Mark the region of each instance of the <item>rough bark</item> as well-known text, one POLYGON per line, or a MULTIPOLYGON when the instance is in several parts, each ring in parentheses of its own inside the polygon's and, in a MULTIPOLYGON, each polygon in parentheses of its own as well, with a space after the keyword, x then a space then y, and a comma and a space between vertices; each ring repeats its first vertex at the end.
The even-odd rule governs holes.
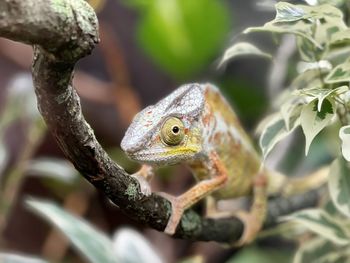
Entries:
MULTIPOLYGON (((98 42, 98 23, 95 13, 84 0, 2 0, 0 4, 0 36, 32 45, 34 49, 34 58, 32 72, 39 109, 49 129, 54 135, 65 156, 73 163, 76 168, 86 179, 115 203, 126 214, 140 223, 161 231, 165 228, 171 210, 170 203, 161 197, 153 194, 149 197, 144 196, 140 191, 138 183, 108 156, 96 139, 92 130, 83 117, 78 95, 72 85, 73 72, 75 64, 79 59, 89 54, 98 42)), ((226 242, 233 242, 238 240, 243 230, 243 223, 236 218, 216 219, 205 219, 193 210, 188 210, 184 215, 174 237, 196 240, 226 242)), ((318 199, 318 191, 313 191, 303 195, 292 197, 287 199, 279 198, 269 203, 269 214, 266 225, 270 226, 275 223, 278 216, 306 207, 315 205, 318 199)))

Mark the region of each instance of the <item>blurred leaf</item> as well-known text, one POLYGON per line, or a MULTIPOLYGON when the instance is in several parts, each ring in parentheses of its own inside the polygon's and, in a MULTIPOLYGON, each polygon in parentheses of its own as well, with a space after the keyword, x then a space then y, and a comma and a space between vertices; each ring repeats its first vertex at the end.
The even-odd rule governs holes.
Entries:
POLYGON ((4 144, 2 142, 0 137, 0 177, 6 167, 8 162, 9 158, 8 152, 4 144))
POLYGON ((331 198, 334 204, 339 211, 344 215, 350 218, 350 201, 349 203, 350 197, 350 170, 347 163, 343 158, 339 157, 340 158, 335 159, 332 164, 330 168, 329 178, 328 182, 328 186, 331 198))
POLYGON ((34 199, 26 201, 30 209, 60 229, 72 243, 77 250, 89 261, 94 263, 107 262, 116 262, 115 255, 113 252, 113 244, 106 235, 94 228, 82 219, 74 216, 63 210, 54 203, 47 201, 41 201, 34 199))
POLYGON ((277 115, 268 122, 263 129, 259 142, 261 148, 265 159, 269 153, 277 143, 283 139, 291 133, 294 129, 300 125, 300 118, 299 120, 300 111, 296 110, 292 110, 288 120, 285 120, 281 114, 277 115), (286 127, 286 123, 288 124, 286 127), (286 128, 289 127, 289 129, 286 128))
POLYGON ((321 50, 319 49, 315 49, 313 44, 309 41, 305 41, 303 37, 298 36, 296 37, 297 43, 298 51, 302 60, 306 61, 311 62, 317 61, 317 57, 320 56, 321 50))
POLYGON ((350 161, 350 125, 346 125, 348 126, 343 126, 339 131, 339 136, 342 141, 342 147, 341 145, 342 153, 342 154, 345 159, 345 160, 350 161))
POLYGON ((70 162, 62 159, 56 158, 51 158, 46 157, 42 158, 39 158, 29 161, 26 167, 26 172, 31 175, 47 177, 55 179, 67 183, 73 183, 74 180, 77 179, 77 173, 76 171, 70 162))
POLYGON ((335 109, 334 100, 329 97, 323 100, 322 106, 320 111, 317 110, 318 100, 316 99, 304 106, 301 112, 300 119, 302 128, 306 139, 305 148, 305 154, 307 155, 310 146, 315 136, 323 129, 324 129, 331 120, 335 113, 335 109))
POLYGON ((27 256, 16 254, 0 253, 0 262, 3 263, 47 263, 49 262, 42 259, 41 259, 29 256, 27 256))
POLYGON ((229 17, 228 10, 223 1, 204 0, 200 1, 176 0, 150 0, 151 4, 148 5, 140 22, 138 30, 138 40, 145 52, 153 58, 159 65, 178 78, 183 78, 199 71, 207 65, 219 51, 229 30, 229 17))
MULTIPOLYGON (((315 238, 311 240, 303 243, 302 243, 297 252, 294 258, 293 263, 340 263, 347 262, 345 256, 340 253, 339 249, 345 250, 343 248, 336 247, 333 243, 328 240, 321 238, 315 238), (328 257, 333 256, 331 259, 328 257), (334 258, 334 253, 336 254, 334 258)), ((345 249, 346 252, 346 247, 345 249)))
POLYGON ((321 88, 323 87, 322 78, 323 74, 322 73, 319 69, 312 69, 301 73, 294 79, 291 85, 291 88, 296 89, 306 89, 317 88, 321 88))
POLYGON ((334 83, 345 82, 349 82, 350 80, 350 61, 346 62, 336 66, 326 77, 325 80, 325 82, 330 84, 334 83))
POLYGON ((34 91, 32 78, 29 73, 23 73, 19 74, 16 74, 11 81, 8 86, 7 110, 12 111, 12 118, 18 118, 24 116, 32 120, 36 119, 41 118, 41 116, 37 108, 36 97, 34 91))
POLYGON ((228 263, 259 263, 282 262, 290 262, 291 255, 290 251, 285 250, 281 249, 277 250, 278 249, 259 248, 255 246, 250 246, 242 249, 236 254, 227 261, 225 262, 228 263))
MULTIPOLYGON (((313 62, 306 62, 302 61, 298 62, 297 67, 297 71, 301 73, 311 70, 317 70, 321 72, 328 72, 332 69, 332 65, 329 61, 325 60, 319 60, 321 61, 313 62)), ((320 73, 319 75, 321 75, 320 73)))
POLYGON ((342 223, 337 221, 329 214, 323 210, 319 209, 308 209, 299 211, 290 215, 282 217, 282 220, 292 220, 301 224, 309 230, 320 235, 329 240, 339 245, 345 245, 350 243, 349 234, 345 227, 342 223))
POLYGON ((155 263, 161 263, 162 261, 158 254, 145 237, 138 232, 130 228, 121 228, 116 231, 113 238, 113 247, 116 255, 116 262, 129 263, 146 263, 150 262, 155 263))
POLYGON ((255 46, 247 42, 240 42, 233 45, 227 49, 226 50, 223 57, 218 66, 220 67, 223 64, 229 60, 234 58, 238 56, 251 55, 255 55, 265 57, 271 59, 272 57, 271 55, 262 51, 255 46))

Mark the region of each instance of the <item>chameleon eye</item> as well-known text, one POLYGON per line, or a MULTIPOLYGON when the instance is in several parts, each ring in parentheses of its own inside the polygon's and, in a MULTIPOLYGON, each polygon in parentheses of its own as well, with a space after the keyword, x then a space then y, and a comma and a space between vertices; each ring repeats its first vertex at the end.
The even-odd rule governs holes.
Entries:
POLYGON ((161 131, 161 138, 164 143, 168 145, 174 146, 180 144, 182 141, 184 137, 184 126, 183 122, 179 119, 175 117, 171 117, 167 119, 166 119, 162 126, 161 131))

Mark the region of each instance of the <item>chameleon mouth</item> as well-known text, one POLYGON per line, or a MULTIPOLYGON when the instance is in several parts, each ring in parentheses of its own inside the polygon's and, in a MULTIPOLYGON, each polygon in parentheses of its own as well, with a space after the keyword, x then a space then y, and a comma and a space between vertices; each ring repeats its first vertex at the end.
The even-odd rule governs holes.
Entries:
POLYGON ((191 159, 197 152, 198 154, 198 147, 185 147, 187 148, 180 147, 182 148, 166 150, 162 149, 150 151, 138 151, 130 153, 127 153, 130 158, 136 161, 145 162, 143 163, 162 164, 174 164, 191 159))

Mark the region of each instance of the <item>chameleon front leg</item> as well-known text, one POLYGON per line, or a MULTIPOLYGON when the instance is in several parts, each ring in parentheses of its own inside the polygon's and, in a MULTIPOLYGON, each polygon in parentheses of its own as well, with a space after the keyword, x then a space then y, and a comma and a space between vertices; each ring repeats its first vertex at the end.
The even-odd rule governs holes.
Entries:
POLYGON ((147 196, 151 195, 152 192, 151 187, 149 183, 153 177, 154 175, 154 170, 152 166, 145 164, 143 164, 140 169, 135 173, 131 175, 134 178, 139 182, 141 192, 145 195, 147 196))
POLYGON ((212 192, 216 190, 222 186, 227 180, 227 172, 226 170, 220 161, 216 153, 212 152, 209 156, 210 164, 210 169, 212 170, 213 178, 201 181, 183 194, 177 197, 164 193, 158 193, 162 196, 171 202, 172 208, 172 212, 164 232, 171 235, 175 233, 177 225, 180 221, 184 211, 212 192))
POLYGON ((267 214, 267 207, 268 195, 267 191, 268 179, 264 171, 260 171, 255 177, 253 183, 253 200, 252 205, 249 212, 243 211, 238 211, 234 216, 238 217, 244 224, 244 231, 239 241, 234 244, 234 246, 241 246, 248 243, 252 242, 255 238, 258 233, 261 229, 267 214))

